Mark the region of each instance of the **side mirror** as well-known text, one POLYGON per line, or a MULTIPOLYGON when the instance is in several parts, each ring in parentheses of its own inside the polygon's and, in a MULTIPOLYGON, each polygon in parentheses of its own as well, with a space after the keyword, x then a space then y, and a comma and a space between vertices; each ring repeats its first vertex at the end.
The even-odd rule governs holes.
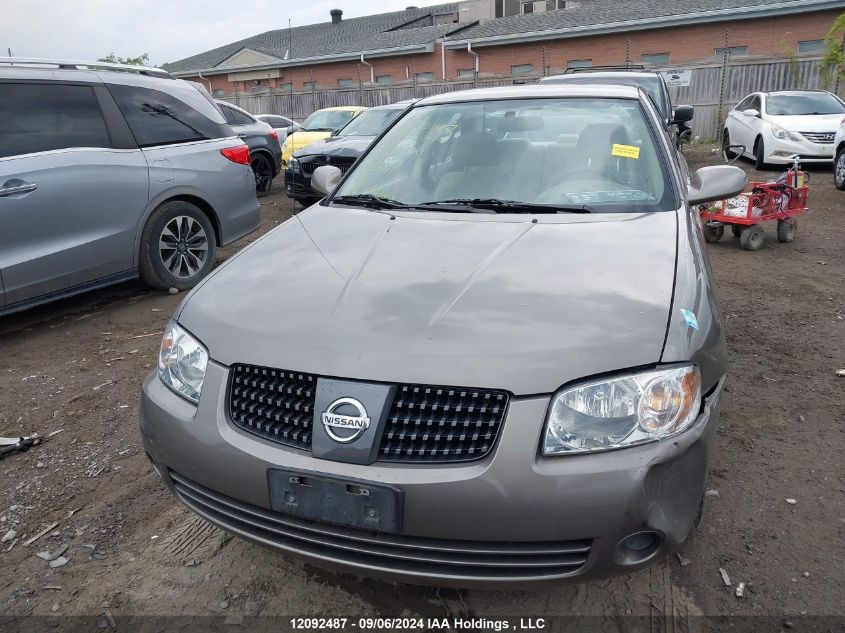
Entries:
POLYGON ((760 116, 760 112, 756 109, 752 108, 750 108, 743 111, 743 115, 751 117, 755 117, 755 118, 760 116))
POLYGON ((324 195, 328 195, 336 188, 342 177, 342 173, 339 168, 329 165, 325 165, 317 168, 313 173, 311 180, 311 187, 317 192, 324 195))
POLYGON ((677 124, 690 122, 694 118, 695 108, 689 105, 681 105, 674 108, 673 123, 677 124))
POLYGON ((692 207, 703 203, 730 198, 740 193, 745 189, 747 182, 746 174, 741 168, 728 165, 702 167, 691 174, 688 190, 688 202, 692 207))
POLYGON ((295 131, 295 126, 293 125, 287 127, 287 135, 290 135, 294 133, 295 131))

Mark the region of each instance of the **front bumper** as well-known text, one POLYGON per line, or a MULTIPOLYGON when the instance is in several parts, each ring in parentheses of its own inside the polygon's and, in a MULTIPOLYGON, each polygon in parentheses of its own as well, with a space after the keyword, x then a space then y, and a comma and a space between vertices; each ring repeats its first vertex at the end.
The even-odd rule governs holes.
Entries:
POLYGON ((801 155, 801 163, 819 163, 832 162, 835 150, 835 144, 817 143, 804 139, 797 141, 778 139, 770 135, 765 142, 766 157, 765 162, 772 164, 792 164, 794 159, 790 158, 796 154, 801 155))
POLYGON ((398 581, 443 586, 517 586, 540 582, 593 579, 643 568, 683 543, 696 523, 704 490, 708 454, 718 415, 722 383, 706 398, 702 413, 692 428, 671 440, 621 450, 548 459, 537 454, 549 396, 512 399, 497 447, 489 457, 476 462, 444 465, 379 463, 366 466, 316 459, 304 451, 284 447, 241 431, 229 422, 226 407, 227 368, 210 361, 199 408, 171 393, 152 372, 143 385, 140 425, 144 446, 169 489, 194 511, 231 532, 325 567, 398 581), (364 480, 400 488, 404 491, 403 529, 400 535, 386 535, 295 519, 271 510, 267 479, 268 467, 300 470, 340 479, 364 480), (619 545, 624 538, 644 532, 655 536, 655 545, 637 553, 619 545))
POLYGON ((322 196, 313 191, 310 185, 310 177, 301 171, 297 172, 287 168, 284 173, 285 187, 286 193, 289 198, 313 200, 320 199, 322 196))

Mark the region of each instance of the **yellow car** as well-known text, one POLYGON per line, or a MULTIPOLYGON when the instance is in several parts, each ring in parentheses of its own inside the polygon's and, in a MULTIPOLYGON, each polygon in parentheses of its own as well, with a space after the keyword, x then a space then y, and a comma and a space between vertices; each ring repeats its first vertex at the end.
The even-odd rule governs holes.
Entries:
POLYGON ((318 110, 311 114, 297 131, 287 137, 282 146, 282 168, 284 169, 294 152, 312 143, 327 138, 357 116, 367 108, 359 106, 340 106, 318 110))

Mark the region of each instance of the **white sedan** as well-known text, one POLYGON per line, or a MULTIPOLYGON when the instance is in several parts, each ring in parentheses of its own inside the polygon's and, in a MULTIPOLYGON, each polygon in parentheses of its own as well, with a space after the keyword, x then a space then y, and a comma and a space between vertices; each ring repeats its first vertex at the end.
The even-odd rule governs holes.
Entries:
POLYGON ((744 146, 744 155, 754 159, 757 168, 762 169, 767 164, 790 164, 797 153, 803 163, 829 163, 833 161, 835 150, 834 140, 841 120, 845 117, 845 103, 832 93, 820 91, 794 91, 760 92, 749 95, 728 113, 723 134, 723 148, 726 158, 733 157, 734 153, 729 146, 744 146))

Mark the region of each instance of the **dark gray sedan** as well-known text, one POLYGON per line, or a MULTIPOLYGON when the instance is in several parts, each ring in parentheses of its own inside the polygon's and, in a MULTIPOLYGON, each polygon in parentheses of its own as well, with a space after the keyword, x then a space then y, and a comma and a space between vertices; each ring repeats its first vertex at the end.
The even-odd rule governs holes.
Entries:
POLYGON ((726 371, 726 342, 695 205, 736 194, 746 185, 744 172, 732 166, 704 167, 686 178, 652 101, 636 87, 549 85, 487 89, 429 97, 412 105, 344 176, 331 165, 317 168, 312 182, 328 197, 282 225, 223 265, 177 309, 162 341, 159 363, 143 384, 140 425, 144 446, 166 486, 190 509, 235 534, 322 565, 366 575, 434 585, 506 585, 591 579, 643 568, 682 544, 700 519, 707 467, 726 371))
POLYGON ((256 192, 259 197, 266 195, 271 191, 273 179, 280 173, 281 153, 281 148, 278 134, 269 123, 255 118, 243 109, 223 101, 215 101, 232 129, 247 145, 250 151, 250 161, 256 182, 256 192))

